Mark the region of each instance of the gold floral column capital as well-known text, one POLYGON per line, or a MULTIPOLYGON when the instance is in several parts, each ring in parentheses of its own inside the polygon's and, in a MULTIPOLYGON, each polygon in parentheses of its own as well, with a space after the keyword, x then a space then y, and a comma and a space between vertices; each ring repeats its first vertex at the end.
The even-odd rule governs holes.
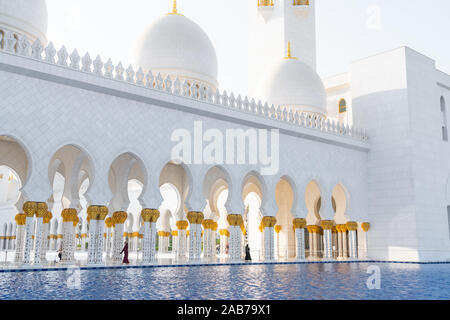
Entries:
POLYGON ((89 206, 87 210, 88 218, 90 220, 105 220, 105 219, 108 214, 108 208, 105 206, 91 205, 93 206, 89 206))
POLYGON ((47 211, 43 218, 43 223, 46 224, 50 222, 52 218, 52 213, 49 211, 47 211))
POLYGON ((43 202, 37 202, 37 207, 36 212, 35 214, 37 218, 43 218, 46 213, 47 213, 48 209, 47 203, 43 202))
POLYGON ((227 220, 230 226, 236 226, 238 221, 238 217, 241 215, 235 214, 228 214, 227 216, 227 220))
POLYGON ((197 212, 197 216, 196 223, 198 224, 202 224, 202 223, 204 220, 204 216, 203 212, 197 212))
POLYGON ((31 218, 32 217, 36 214, 37 208, 37 203, 35 202, 27 201, 29 202, 25 202, 23 206, 23 211, 26 216, 31 218))
POLYGON ((15 216, 15 220, 17 225, 25 225, 26 223, 26 221, 27 215, 23 213, 20 213, 15 216))
POLYGON ((187 218, 189 222, 189 223, 194 224, 200 224, 203 222, 204 218, 204 216, 202 212, 196 211, 191 211, 187 213, 187 218))
POLYGON ((270 228, 275 226, 276 222, 277 222, 276 217, 270 216, 264 216, 262 220, 262 224, 264 228, 267 227, 269 227, 270 228))
POLYGON ((156 222, 160 216, 160 213, 158 209, 152 209, 146 208, 141 211, 141 216, 144 222, 156 222))
POLYGON ((295 229, 302 229, 306 227, 306 219, 300 218, 295 218, 293 221, 294 230, 295 229))
POLYGON ((176 222, 176 225, 179 230, 186 230, 189 224, 188 221, 184 220, 181 220, 176 222))
POLYGON ((112 220, 114 224, 123 224, 126 220, 128 216, 127 212, 122 211, 118 211, 113 213, 112 220))
POLYGON ((73 219, 73 225, 75 228, 78 224, 80 220, 78 216, 75 216, 73 219))
POLYGON ((282 230, 282 226, 278 225, 277 224, 274 228, 274 229, 277 234, 282 230))
POLYGON ((107 228, 115 227, 114 226, 113 219, 110 217, 109 217, 105 219, 105 223, 107 228))
POLYGON ((72 208, 67 208, 69 209, 64 209, 61 214, 62 218, 63 218, 63 222, 74 222, 77 217, 77 210, 72 208))
POLYGON ((321 228, 319 226, 315 225, 308 225, 307 228, 309 233, 320 233, 321 228))
POLYGON ((349 221, 346 225, 348 230, 351 231, 356 231, 357 229, 357 222, 349 221))
POLYGON ((325 230, 331 230, 333 227, 334 221, 332 220, 322 220, 321 223, 322 228, 325 230))
POLYGON ((214 220, 208 219, 204 220, 202 223, 202 227, 203 225, 204 229, 212 229, 214 222, 214 220))
POLYGON ((368 232, 370 228, 370 223, 366 222, 363 222, 361 226, 364 232, 368 232))

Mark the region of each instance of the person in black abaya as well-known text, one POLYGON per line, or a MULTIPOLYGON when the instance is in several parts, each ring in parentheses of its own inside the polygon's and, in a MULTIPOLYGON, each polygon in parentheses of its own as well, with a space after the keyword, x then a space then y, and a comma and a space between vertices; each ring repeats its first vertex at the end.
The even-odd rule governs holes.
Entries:
POLYGON ((245 259, 246 261, 250 261, 252 260, 251 258, 249 245, 247 244, 246 243, 245 252, 245 259))

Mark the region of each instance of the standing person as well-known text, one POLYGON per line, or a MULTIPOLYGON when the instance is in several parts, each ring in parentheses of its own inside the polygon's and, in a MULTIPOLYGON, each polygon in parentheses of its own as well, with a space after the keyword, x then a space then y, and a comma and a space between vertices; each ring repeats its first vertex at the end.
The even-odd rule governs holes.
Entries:
POLYGON ((246 243, 245 252, 245 259, 246 261, 250 261, 252 260, 251 258, 249 245, 247 244, 246 243))
POLYGON ((123 263, 128 264, 129 264, 128 255, 128 237, 125 241, 125 244, 123 249, 120 254, 124 253, 123 262, 123 263))
POLYGON ((60 262, 62 259, 62 243, 60 247, 58 250, 58 256, 60 262))

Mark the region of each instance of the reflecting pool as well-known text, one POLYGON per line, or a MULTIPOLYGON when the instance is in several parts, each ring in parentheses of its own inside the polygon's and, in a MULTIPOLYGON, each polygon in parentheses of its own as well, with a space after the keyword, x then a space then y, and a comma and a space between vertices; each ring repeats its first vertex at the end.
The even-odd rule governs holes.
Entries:
POLYGON ((388 264, 350 263, 328 264, 314 264, 209 266, 201 267, 134 268, 85 270, 71 269, 67 271, 13 272, 0 273, 0 299, 158 299, 301 299, 450 299, 450 264, 421 265, 417 264, 388 264), (368 289, 367 282, 372 273, 366 273, 374 267, 380 271, 380 289, 368 289))

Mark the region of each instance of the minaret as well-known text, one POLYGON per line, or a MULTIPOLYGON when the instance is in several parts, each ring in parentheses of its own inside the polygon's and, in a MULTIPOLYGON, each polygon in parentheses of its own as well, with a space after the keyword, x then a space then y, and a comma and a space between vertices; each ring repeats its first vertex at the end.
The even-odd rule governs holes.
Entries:
POLYGON ((288 42, 290 43, 291 49, 300 60, 316 70, 316 38, 315 15, 315 0, 248 0, 250 8, 249 13, 249 28, 250 32, 249 37, 249 89, 253 95, 258 85, 268 69, 275 63, 286 55, 288 42))

